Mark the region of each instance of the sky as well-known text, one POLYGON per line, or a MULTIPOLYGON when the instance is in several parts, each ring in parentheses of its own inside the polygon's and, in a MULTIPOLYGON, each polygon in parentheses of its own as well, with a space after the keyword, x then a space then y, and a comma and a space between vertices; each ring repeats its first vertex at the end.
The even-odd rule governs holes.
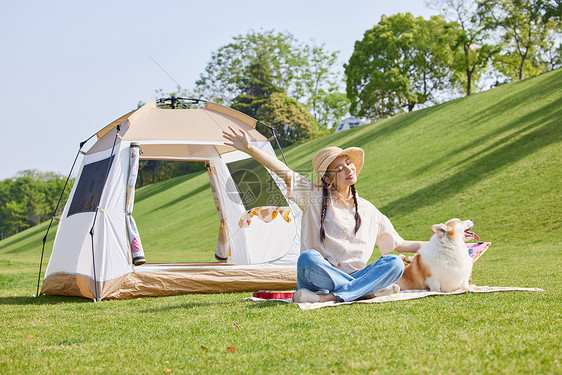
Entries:
POLYGON ((0 125, 0 179, 15 177, 18 171, 32 169, 68 174, 80 143, 117 118, 137 107, 137 103, 155 100, 159 89, 173 93, 176 85, 149 56, 153 58, 184 88, 191 89, 210 60, 212 52, 231 41, 233 37, 250 31, 271 30, 291 33, 301 42, 323 44, 328 51, 339 51, 341 65, 352 55, 355 41, 362 39, 364 32, 379 23, 381 16, 407 12, 426 18, 437 12, 426 7, 422 0, 237 0, 221 0, 162 2, 141 0, 131 1, 26 1, 0 0, 0 125))

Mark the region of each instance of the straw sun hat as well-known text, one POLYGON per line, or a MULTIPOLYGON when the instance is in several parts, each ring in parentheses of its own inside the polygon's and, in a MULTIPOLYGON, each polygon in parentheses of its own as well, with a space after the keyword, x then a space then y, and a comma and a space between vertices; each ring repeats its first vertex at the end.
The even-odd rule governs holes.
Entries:
POLYGON ((342 155, 345 155, 352 161, 356 168, 356 174, 358 176, 364 162, 364 150, 357 147, 351 147, 344 149, 337 147, 328 147, 319 151, 313 158, 312 162, 316 177, 315 185, 318 187, 322 187, 322 178, 325 174, 330 164, 338 157, 342 155))

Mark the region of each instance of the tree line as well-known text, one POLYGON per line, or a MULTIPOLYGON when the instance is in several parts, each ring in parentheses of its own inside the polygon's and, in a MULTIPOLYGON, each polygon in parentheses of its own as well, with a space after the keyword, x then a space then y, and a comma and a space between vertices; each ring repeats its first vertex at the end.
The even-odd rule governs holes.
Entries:
POLYGON ((384 118, 406 110, 410 111, 418 106, 431 105, 443 98, 450 99, 479 90, 486 79, 495 85, 536 75, 560 67, 562 63, 561 52, 561 10, 560 1, 534 0, 436 0, 425 2, 442 14, 426 20, 408 13, 382 17, 381 21, 371 29, 366 31, 363 39, 356 42, 354 52, 345 67, 347 95, 351 102, 350 112, 355 115, 375 119, 384 118))
POLYGON ((306 140, 330 132, 345 115, 349 114, 371 120, 375 120, 479 91, 483 88, 525 78, 558 68, 562 65, 561 30, 561 0, 434 0, 425 2, 428 7, 438 10, 441 14, 425 19, 408 13, 385 16, 355 44, 352 56, 343 66, 343 72, 338 61, 339 52, 328 51, 323 45, 301 43, 290 33, 276 33, 272 31, 251 32, 234 37, 231 42, 215 51, 192 92, 196 96, 230 106, 274 127, 283 145, 306 140))
MULTIPOLYGON (((236 109, 274 128, 282 147, 332 132, 347 114, 373 121, 477 92, 485 88, 536 75, 560 67, 562 63, 560 0, 426 0, 426 6, 439 11, 440 15, 425 19, 408 13, 385 16, 355 44, 353 54, 343 66, 338 62, 339 52, 326 50, 325 45, 301 43, 289 32, 252 31, 236 36, 228 43, 212 53, 211 58, 192 91, 178 87, 177 95, 207 99, 236 109)), ((169 169, 169 162, 154 162, 159 170, 169 169)), ((264 134, 270 133, 259 124, 258 129, 264 134)))
MULTIPOLYGON (((492 86, 540 74, 562 66, 561 27, 562 8, 559 0, 433 0, 425 2, 428 7, 438 10, 440 14, 426 19, 406 13, 384 16, 356 42, 351 56, 346 63, 340 64, 338 51, 330 51, 322 44, 301 42, 290 32, 252 31, 235 37, 212 53, 210 60, 192 89, 178 88, 173 94, 157 90, 158 96, 173 95, 204 99, 231 107, 249 115, 274 128, 283 147, 332 132, 345 115, 352 115, 370 120, 376 120, 473 93, 492 86)), ((13 178, 0 181, 0 239, 49 219, 64 184, 64 176, 36 171, 23 171, 13 178)), ((204 163, 148 161, 141 161, 137 187, 204 169, 204 163)), ((62 198, 64 203, 70 190, 69 186, 62 198)), ((267 129, 261 128, 261 133, 268 134, 267 129)))
MULTIPOLYGON (((15 177, 0 180, 0 240, 1 240, 52 218, 58 221, 74 183, 74 178, 70 178, 65 188, 66 176, 51 172, 43 172, 36 170, 25 170, 17 173, 15 177), (60 198, 61 200, 57 212, 53 212, 60 198)), ((142 186, 194 172, 205 170, 204 162, 173 162, 161 163, 157 161, 143 161, 140 169, 137 181, 137 188, 142 186)))
MULTIPOLYGON (((6 179, 0 181, 0 239, 6 238, 51 218, 66 181, 66 177, 52 172, 42 172, 35 170, 19 171, 15 177, 6 179)), ((61 200, 60 210, 62 210, 67 199, 72 186, 73 181, 69 181, 61 200)), ((59 216, 60 212, 54 214, 59 216)))

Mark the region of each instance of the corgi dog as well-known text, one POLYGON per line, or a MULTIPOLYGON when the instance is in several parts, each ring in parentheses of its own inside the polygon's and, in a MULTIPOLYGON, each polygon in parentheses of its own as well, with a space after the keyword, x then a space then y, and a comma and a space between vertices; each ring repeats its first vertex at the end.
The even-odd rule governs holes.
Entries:
POLYGON ((439 292, 451 292, 458 289, 468 290, 470 277, 472 272, 473 260, 470 256, 465 242, 472 239, 479 240, 478 236, 474 233, 469 231, 473 226, 473 220, 462 220, 455 218, 443 224, 432 225, 429 229, 434 233, 429 242, 422 246, 412 260, 411 264, 407 265, 403 274, 397 283, 401 290, 427 290, 439 292))

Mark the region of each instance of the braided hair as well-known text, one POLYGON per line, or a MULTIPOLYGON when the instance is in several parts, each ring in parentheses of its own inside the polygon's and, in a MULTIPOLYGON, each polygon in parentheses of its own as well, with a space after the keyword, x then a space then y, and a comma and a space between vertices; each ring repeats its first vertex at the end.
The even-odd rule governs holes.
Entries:
POLYGON ((354 184, 350 186, 354 203, 355 207, 355 216, 354 214, 356 224, 354 230, 355 235, 359 229, 361 225, 361 218, 358 212, 358 206, 357 195, 356 190, 354 184))
MULTIPOLYGON (((328 187, 326 181, 322 178, 322 200, 321 215, 320 238, 323 243, 326 236, 324 226, 324 221, 326 216, 327 206, 329 194, 328 187)), ((354 217, 355 219, 355 223, 354 234, 356 234, 359 229, 361 225, 361 218, 358 212, 358 206, 357 195, 356 190, 354 185, 350 185, 351 190, 355 209, 355 213, 354 217)))
POLYGON ((324 242, 325 237, 324 220, 326 215, 328 198, 329 195, 328 188, 326 181, 322 178, 322 199, 321 216, 320 237, 322 242, 324 242))

